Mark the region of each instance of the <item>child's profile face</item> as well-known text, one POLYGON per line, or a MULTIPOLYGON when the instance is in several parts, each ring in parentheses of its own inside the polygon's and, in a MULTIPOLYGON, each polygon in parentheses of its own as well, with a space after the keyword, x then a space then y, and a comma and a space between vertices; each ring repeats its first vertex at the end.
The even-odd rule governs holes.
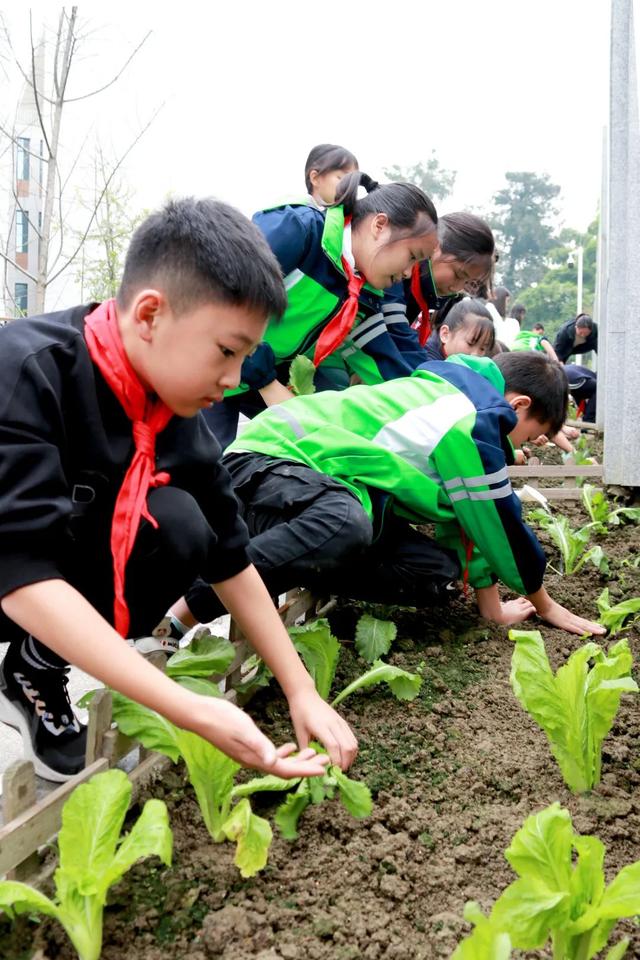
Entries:
POLYGON ((505 396, 513 408, 518 418, 518 423, 514 429, 509 435, 511 441, 515 447, 520 447, 523 443, 534 441, 543 434, 548 435, 551 428, 550 423, 541 421, 539 417, 532 414, 530 410, 530 398, 526 396, 511 394, 507 392, 505 396))
POLYGON ((482 265, 461 261, 447 254, 443 254, 438 246, 432 259, 431 264, 432 273, 437 293, 442 296, 448 296, 465 291, 473 295, 478 289, 480 283, 486 279, 486 270, 482 265))
POLYGON ((353 251, 356 267, 366 278, 369 284, 379 289, 388 288, 404 278, 408 279, 415 263, 430 258, 437 245, 437 235, 432 223, 425 219, 424 232, 413 236, 403 236, 390 225, 385 214, 378 214, 367 220, 353 237, 353 251))
POLYGON ((263 313, 244 306, 237 306, 220 303, 207 303, 191 308, 179 316, 174 314, 166 299, 162 298, 152 319, 137 326, 140 341, 134 358, 130 357, 140 379, 176 414, 183 417, 193 417, 199 410, 222 400, 225 391, 239 386, 242 361, 259 345, 266 328, 266 320, 263 313))

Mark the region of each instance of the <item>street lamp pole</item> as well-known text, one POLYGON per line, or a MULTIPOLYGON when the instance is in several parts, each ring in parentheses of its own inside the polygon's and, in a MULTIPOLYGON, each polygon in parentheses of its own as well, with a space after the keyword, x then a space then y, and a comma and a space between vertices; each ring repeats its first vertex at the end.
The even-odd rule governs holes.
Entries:
POLYGON ((584 251, 582 246, 578 246, 577 251, 577 315, 582 314, 583 294, 583 267, 584 251))

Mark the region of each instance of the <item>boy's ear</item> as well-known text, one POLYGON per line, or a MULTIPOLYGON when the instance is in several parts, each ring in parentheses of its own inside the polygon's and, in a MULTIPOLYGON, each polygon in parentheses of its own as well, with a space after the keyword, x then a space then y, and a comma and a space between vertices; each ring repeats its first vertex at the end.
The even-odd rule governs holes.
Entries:
POLYGON ((527 395, 513 393, 506 396, 506 398, 516 413, 521 412, 525 414, 530 410, 532 403, 531 398, 527 395))
POLYGON ((131 313, 133 324, 139 336, 146 341, 150 340, 152 332, 157 323, 158 318, 167 306, 167 300, 162 292, 154 289, 143 289, 135 296, 132 306, 131 313))

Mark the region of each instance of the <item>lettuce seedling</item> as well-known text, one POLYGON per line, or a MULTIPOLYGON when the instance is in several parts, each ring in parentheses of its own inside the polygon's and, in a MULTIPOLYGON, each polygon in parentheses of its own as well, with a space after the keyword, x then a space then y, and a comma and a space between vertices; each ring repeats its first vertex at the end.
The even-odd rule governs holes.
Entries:
POLYGON ((562 572, 568 576, 577 573, 587 562, 591 562, 601 573, 608 573, 609 568, 607 559, 601 546, 596 545, 585 551, 585 547, 592 535, 600 525, 592 522, 578 529, 572 528, 565 516, 553 516, 545 510, 532 510, 528 517, 535 520, 549 535, 561 554, 562 566, 562 572))
MULTIPOLYGON (((321 619, 299 627, 290 628, 289 632, 293 643, 303 660, 316 685, 317 690, 323 699, 328 700, 334 679, 341 648, 340 643, 332 634, 327 619, 321 619)), ((397 699, 412 700, 419 694, 422 683, 422 677, 386 663, 378 659, 372 664, 371 668, 342 690, 332 701, 332 706, 336 705, 358 690, 385 682, 397 699)), ((369 652, 374 652, 372 643, 369 652)))
POLYGON ((623 628, 626 619, 631 616, 634 616, 633 624, 639 619, 636 615, 640 612, 640 597, 632 598, 611 606, 609 600, 609 589, 605 587, 596 601, 600 615, 600 623, 607 628, 611 636, 617 635, 623 628))
POLYGON ((300 354, 295 357, 290 366, 289 373, 289 384, 294 394, 298 396, 314 394, 315 390, 314 380, 316 368, 312 360, 304 355, 300 354))
POLYGON ((511 668, 511 685, 518 700, 545 733, 566 783, 574 793, 584 793, 600 782, 602 742, 609 732, 618 709, 623 692, 638 692, 638 686, 631 677, 632 657, 626 639, 621 639, 606 652, 597 643, 589 642, 572 653, 568 660, 554 675, 550 666, 541 634, 537 631, 511 630, 508 635, 515 643, 511 668))
MULTIPOLYGON (((556 803, 528 818, 514 837, 505 855, 518 877, 501 895, 491 911, 490 921, 494 928, 507 933, 515 949, 538 949, 551 940, 554 960, 591 960, 606 947, 617 920, 640 914, 640 861, 623 868, 607 886, 603 869, 605 847, 598 838, 574 833, 569 812, 556 803)), ((623 939, 608 951, 607 960, 619 960, 625 955, 629 941, 623 939)))
POLYGON ((478 904, 470 900, 465 906, 464 913, 464 919, 475 926, 474 931, 460 943, 452 955, 451 960, 508 960, 511 956, 511 941, 508 934, 499 930, 494 922, 484 916, 478 904))
POLYGON ((141 858, 156 855, 167 865, 171 865, 172 839, 166 806, 163 801, 152 799, 147 801, 139 818, 125 837, 120 836, 131 795, 131 783, 124 772, 114 769, 96 775, 75 789, 63 807, 61 828, 58 836, 59 864, 54 876, 56 897, 54 901, 25 883, 8 881, 0 882, 0 908, 8 913, 42 913, 57 919, 65 929, 81 960, 98 960, 101 954, 103 913, 108 890, 141 858))
POLYGON ((236 651, 234 645, 226 638, 214 636, 207 632, 196 636, 187 646, 180 649, 169 658, 166 665, 166 672, 168 676, 177 679, 185 676, 206 678, 216 675, 223 675, 234 659, 236 651))
POLYGON ((113 716, 123 733, 138 739, 145 747, 167 755, 174 763, 183 758, 196 795, 205 824, 214 842, 220 843, 227 839, 237 843, 235 862, 243 877, 251 877, 266 865, 273 832, 268 822, 252 812, 248 797, 254 793, 267 790, 288 790, 297 782, 270 776, 255 779, 234 787, 233 780, 241 766, 197 734, 180 729, 158 713, 113 691, 113 716))
POLYGON ((593 523, 598 527, 598 533, 606 530, 605 524, 612 526, 618 526, 623 521, 640 522, 640 508, 628 507, 612 508, 603 490, 590 484, 584 484, 582 491, 582 502, 593 523))
POLYGON ((355 644, 358 653, 371 664, 382 656, 388 654, 391 646, 397 635, 397 626, 391 621, 378 619, 368 614, 363 614, 356 625, 355 644))
POLYGON ((337 791, 341 801, 350 814, 356 818, 365 818, 371 814, 373 806, 371 794, 366 784, 351 779, 336 766, 331 766, 322 777, 299 780, 297 789, 287 797, 276 812, 274 819, 284 837, 290 841, 298 837, 297 823, 301 815, 310 804, 317 804, 329 799, 333 799, 337 791))

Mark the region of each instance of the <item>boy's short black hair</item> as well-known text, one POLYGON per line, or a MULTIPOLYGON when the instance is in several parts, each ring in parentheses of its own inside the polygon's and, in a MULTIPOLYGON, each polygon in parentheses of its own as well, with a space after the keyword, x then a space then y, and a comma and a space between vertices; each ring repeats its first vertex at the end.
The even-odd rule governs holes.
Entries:
POLYGON ((584 313, 582 313, 577 315, 575 322, 576 328, 578 327, 591 330, 593 329, 593 320, 591 316, 584 313))
POLYGON ((145 287, 158 286, 165 292, 172 309, 179 314, 209 301, 255 309, 278 321, 286 309, 287 299, 278 262, 258 227, 235 208, 212 198, 188 198, 169 200, 164 208, 150 215, 135 231, 128 250, 117 299, 120 306, 126 308, 137 291, 145 287))
POLYGON ((568 399, 568 382, 563 366, 544 353, 537 351, 514 351, 497 355, 493 358, 505 380, 505 390, 530 397, 531 401, 530 413, 544 424, 548 423, 551 436, 555 435, 561 428, 566 418, 568 399))

